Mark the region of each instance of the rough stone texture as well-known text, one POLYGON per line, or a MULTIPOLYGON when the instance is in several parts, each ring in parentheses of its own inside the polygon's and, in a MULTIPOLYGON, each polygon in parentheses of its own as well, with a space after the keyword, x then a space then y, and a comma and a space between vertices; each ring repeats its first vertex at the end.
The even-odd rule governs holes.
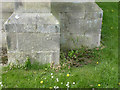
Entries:
POLYGON ((0 17, 1 20, 2 18, 2 23, 3 23, 10 17, 14 10, 14 2, 2 2, 1 5, 0 14, 1 12, 0 17))
POLYGON ((1 57, 2 49, 2 47, 1 49, 2 45, 2 32, 0 30, 0 55, 1 57))
POLYGON ((5 53, 6 47, 7 49, 6 40, 6 34, 4 30, 3 25, 5 22, 11 15, 14 10, 14 2, 0 2, 0 14, 1 12, 0 17, 0 63, 3 62, 2 57, 6 57, 5 56, 7 57, 7 53, 5 53))
MULTIPOLYGON (((3 49, 1 48, 6 48, 6 33, 4 31, 3 25, 5 22, 10 16, 14 10, 14 3, 12 2, 1 2, 0 5, 0 14, 1 12, 0 17, 0 50, 1 50, 3 49)), ((2 52, 3 51, 1 51, 1 52, 2 52)))
POLYGON ((18 12, 27 13, 50 13, 51 11, 51 6, 50 2, 23 2, 21 4, 19 3, 15 3, 18 4, 18 5, 16 5, 15 12, 20 13, 18 12), (19 5, 19 8, 18 6, 19 5))
POLYGON ((54 60, 55 64, 59 64, 59 58, 60 48, 63 49, 76 49, 81 47, 82 46, 86 46, 90 48, 98 47, 100 45, 101 31, 102 20, 103 12, 95 3, 68 3, 56 2, 52 3, 46 2, 47 3, 35 2, 36 3, 30 2, 25 2, 21 3, 17 3, 15 7, 15 13, 12 14, 8 19, 5 24, 5 28, 7 36, 7 42, 8 48, 7 46, 8 52, 8 63, 17 63, 21 63, 25 62, 27 56, 31 58, 32 63, 36 61, 43 64, 47 63, 51 63, 54 60))
POLYGON ((5 24, 5 30, 7 34, 8 53, 8 63, 12 62, 13 63, 17 63, 17 59, 19 62, 19 63, 23 63, 26 59, 27 56, 31 57, 30 58, 32 63, 36 61, 41 63, 43 64, 47 63, 51 63, 53 61, 56 63, 54 64, 59 64, 60 40, 60 28, 59 23, 55 17, 50 13, 17 13, 13 13, 11 17, 9 18, 5 24), (17 14, 18 19, 14 18, 16 17, 17 14))
POLYGON ((89 2, 89 3, 71 3, 56 2, 52 2, 51 6, 53 15, 60 21, 61 35, 61 48, 64 49, 74 49, 82 47, 80 46, 85 46, 91 48, 98 47, 100 45, 101 31, 102 20, 103 12, 98 6, 96 3, 89 2))

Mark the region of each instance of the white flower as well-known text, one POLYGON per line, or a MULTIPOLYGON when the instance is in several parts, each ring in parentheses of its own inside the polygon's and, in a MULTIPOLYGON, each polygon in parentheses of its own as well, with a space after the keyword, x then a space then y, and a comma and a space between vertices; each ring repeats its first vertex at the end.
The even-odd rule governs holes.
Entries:
POLYGON ((58 89, 59 87, 60 86, 55 87, 58 89))
POLYGON ((53 76, 50 77, 53 78, 53 76))
POLYGON ((59 82, 58 78, 56 78, 57 82, 59 82))
POLYGON ((56 86, 53 87, 56 88, 56 86))
POLYGON ((53 75, 53 73, 50 74, 53 75))
POLYGON ((69 82, 66 83, 69 84, 69 82))
POLYGON ((2 83, 1 86, 2 87, 3 87, 2 83))
POLYGON ((60 83, 63 84, 63 82, 60 83))
POLYGON ((70 88, 69 87, 69 84, 67 82, 66 87, 70 88))
POLYGON ((72 83, 75 84, 75 82, 72 83))
POLYGON ((65 85, 68 86, 68 84, 65 85))
POLYGON ((0 86, 2 83, 3 82, 0 82, 0 86))

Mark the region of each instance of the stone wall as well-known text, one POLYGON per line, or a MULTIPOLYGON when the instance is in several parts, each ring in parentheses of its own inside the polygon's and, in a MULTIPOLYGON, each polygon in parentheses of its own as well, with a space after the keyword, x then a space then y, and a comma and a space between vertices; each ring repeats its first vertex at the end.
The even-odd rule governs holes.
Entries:
POLYGON ((51 63, 53 62, 56 64, 60 63, 59 62, 60 43, 60 30, 59 23, 55 17, 50 13, 13 13, 11 17, 9 18, 5 24, 5 30, 7 34, 7 42, 8 48, 7 46, 8 52, 8 63, 13 63, 17 64, 17 62, 21 63, 25 62, 26 58, 26 57, 30 57, 32 63, 34 62, 38 62, 43 64, 47 63, 51 63), (20 18, 15 18, 18 17, 20 18))
POLYGON ((2 57, 6 57, 4 58, 5 60, 7 56, 6 53, 7 55, 6 50, 6 33, 4 31, 3 25, 8 18, 10 17, 14 10, 14 3, 10 2, 0 2, 0 14, 1 12, 0 17, 0 64, 2 60, 2 57))
POLYGON ((50 13, 51 11, 51 3, 49 2, 25 2, 19 3, 21 2, 16 2, 15 12, 20 13, 20 12, 25 13, 50 13))
POLYGON ((61 48, 64 49, 72 49, 81 48, 79 47, 83 46, 87 47, 92 48, 100 46, 101 30, 102 20, 103 12, 101 8, 100 9, 96 3, 71 3, 53 2, 51 5, 53 15, 60 21, 61 35, 61 48))
POLYGON ((43 63, 48 63, 55 62, 55 64, 59 64, 60 47, 62 49, 60 50, 71 49, 75 49, 79 48, 83 46, 87 47, 92 48, 100 46, 101 30, 103 11, 99 8, 97 4, 93 3, 61 3, 63 2, 55 3, 56 2, 48 3, 32 3, 26 2, 28 3, 23 3, 18 7, 15 8, 15 12, 12 15, 6 22, 5 25, 5 29, 7 36, 7 43, 8 59, 8 63, 17 63, 19 60, 19 63, 23 63, 26 59, 27 56, 31 58, 31 62, 38 61, 36 62, 43 63))

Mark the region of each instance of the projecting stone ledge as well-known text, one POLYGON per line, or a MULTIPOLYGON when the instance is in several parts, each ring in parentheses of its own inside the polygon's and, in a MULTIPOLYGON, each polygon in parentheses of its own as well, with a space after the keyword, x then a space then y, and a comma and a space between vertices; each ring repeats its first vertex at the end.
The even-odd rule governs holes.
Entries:
POLYGON ((30 57, 32 63, 34 62, 38 62, 42 64, 54 62, 55 64, 59 64, 60 43, 60 28, 59 23, 55 17, 50 13, 30 13, 13 13, 11 17, 9 18, 5 24, 5 29, 7 36, 8 54, 8 63, 14 63, 16 64, 17 62, 22 63, 26 61, 26 58, 27 56, 30 57))

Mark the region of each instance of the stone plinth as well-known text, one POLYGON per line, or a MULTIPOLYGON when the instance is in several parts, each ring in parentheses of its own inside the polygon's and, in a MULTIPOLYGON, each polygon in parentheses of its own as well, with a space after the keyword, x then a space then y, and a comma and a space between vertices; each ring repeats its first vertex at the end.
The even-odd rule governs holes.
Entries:
POLYGON ((59 23, 55 17, 50 13, 13 13, 11 17, 9 18, 5 24, 5 29, 7 36, 8 54, 8 63, 17 63, 19 60, 19 63, 21 63, 25 62, 27 56, 30 57, 32 63, 36 61, 42 64, 54 62, 55 64, 59 64, 59 60, 60 44, 60 28, 59 23))
POLYGON ((80 46, 85 46, 91 48, 97 47, 100 46, 101 30, 102 22, 103 12, 101 8, 100 9, 96 3, 85 3, 87 2, 81 3, 72 3, 63 2, 65 3, 59 2, 52 2, 51 6, 53 15, 60 21, 61 35, 61 48, 64 49, 74 49, 82 47, 80 46))

